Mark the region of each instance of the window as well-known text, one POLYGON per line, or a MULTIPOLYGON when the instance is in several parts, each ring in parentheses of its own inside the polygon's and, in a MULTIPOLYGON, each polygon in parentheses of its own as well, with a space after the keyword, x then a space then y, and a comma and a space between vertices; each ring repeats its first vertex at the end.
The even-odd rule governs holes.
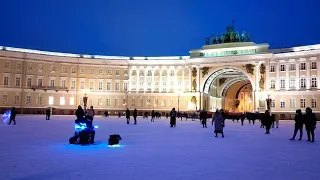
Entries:
POLYGON ((291 89, 294 89, 296 85, 295 78, 296 77, 290 77, 290 81, 289 86, 291 89))
POLYGON ((132 89, 136 89, 136 81, 132 81, 132 89))
POLYGON ((50 72, 55 72, 55 67, 56 66, 52 65, 50 67, 50 72))
POLYGON ((103 75, 103 69, 101 67, 99 70, 99 75, 103 75))
POLYGON ((5 68, 10 68, 10 63, 11 62, 7 61, 5 63, 5 68))
POLYGON ((280 79, 280 88, 283 89, 285 88, 285 79, 280 79))
POLYGON ((94 83, 95 82, 91 81, 90 80, 89 87, 91 90, 94 89, 94 83))
POLYGON ((61 97, 60 98, 60 105, 65 105, 65 97, 63 96, 61 97))
POLYGON ((157 106, 158 106, 158 99, 156 97, 154 105, 157 106))
POLYGON ((3 79, 3 85, 5 86, 9 86, 9 78, 6 74, 3 79))
POLYGON ((61 81, 61 87, 64 88, 66 87, 66 81, 67 80, 63 79, 61 81))
POLYGON ((301 63, 300 66, 300 70, 306 70, 306 64, 305 63, 301 63))
POLYGON ((173 107, 173 98, 171 96, 170 101, 170 107, 173 107))
POLYGON ((83 75, 85 74, 85 68, 80 68, 80 74, 83 75))
POLYGON ((124 75, 127 76, 128 74, 128 70, 126 68, 124 71, 124 75))
POLYGON ((27 87, 31 87, 32 85, 32 78, 31 77, 27 77, 27 82, 26 83, 27 87))
POLYGON ((128 83, 126 82, 124 82, 123 87, 124 91, 127 91, 128 87, 128 83))
POLYGON ((124 97, 123 101, 123 105, 126 105, 127 104, 126 97, 124 97))
POLYGON ((50 79, 50 87, 55 87, 55 80, 54 79, 50 79))
POLYGON ((74 74, 76 73, 76 68, 75 67, 71 67, 71 73, 74 74))
POLYGON ((19 104, 20 102, 20 96, 16 95, 14 100, 14 104, 19 104))
POLYGON ((280 108, 285 108, 285 101, 284 100, 280 100, 280 108))
POLYGON ((317 69, 317 62, 312 62, 311 65, 311 69, 317 69))
POLYGON ((275 72, 275 66, 274 65, 270 65, 270 72, 275 72))
POLYGON ((174 76, 174 70, 170 70, 170 76, 174 76))
POLYGON ((120 70, 118 69, 115 70, 115 75, 119 76, 120 74, 120 70))
POLYGON ((150 70, 147 71, 147 76, 152 76, 152 71, 150 70))
POLYGON ((135 106, 135 99, 132 99, 132 106, 135 106))
POLYGON ((67 68, 64 66, 62 66, 62 68, 61 72, 63 73, 67 73, 67 68))
POLYGON ((32 69, 32 64, 30 63, 28 63, 27 68, 27 70, 31 71, 32 69))
POLYGON ((16 67, 17 70, 21 70, 22 69, 21 64, 20 62, 17 62, 16 67))
POLYGON ((107 75, 112 75, 112 70, 110 69, 107 70, 107 75))
POLYGON ((290 71, 292 71, 296 69, 296 64, 290 64, 290 71))
POLYGON ((306 78, 305 77, 301 77, 300 82, 300 88, 306 88, 306 78))
POLYGON ((305 99, 303 98, 301 99, 300 100, 300 108, 305 108, 305 99))
POLYGON ((100 96, 98 99, 98 106, 102 106, 102 98, 100 96))
POLYGON ((111 90, 111 82, 107 82, 107 90, 111 90))
POLYGON ((31 97, 32 96, 28 95, 26 97, 26 104, 31 104, 31 97))
POLYGON ((37 98, 37 100, 36 104, 41 105, 42 103, 42 99, 41 95, 38 95, 37 98))
POLYGON ((90 74, 94 74, 95 69, 93 68, 90 69, 90 74))
POLYGON ((38 78, 37 80, 37 84, 39 87, 43 86, 43 79, 42 78, 38 78))
POLYGON ((275 79, 271 79, 270 82, 270 89, 275 89, 275 79))
POLYGON ((85 87, 85 83, 86 82, 82 81, 80 83, 80 89, 84 89, 85 87))
POLYGON ((75 103, 74 101, 74 97, 70 97, 70 102, 69 103, 70 105, 74 105, 75 103))
POLYGON ((311 80, 311 86, 312 88, 316 88, 317 86, 317 78, 316 77, 312 77, 311 80))
POLYGON ((119 101, 117 97, 115 99, 115 106, 119 106, 119 101))
POLYGON ((273 108, 275 108, 275 100, 271 100, 271 102, 270 106, 273 108))
POLYGON ((21 77, 16 77, 15 80, 15 85, 16 87, 20 87, 21 85, 21 77))
POLYGON ((162 84, 164 86, 166 86, 166 81, 163 81, 162 84))
POLYGON ((93 106, 93 98, 91 97, 89 97, 89 103, 88 101, 89 106, 93 106))
POLYGON ((140 97, 138 106, 143 106, 143 101, 142 97, 140 97))
POLYGON ((311 108, 316 108, 317 107, 316 104, 316 99, 314 98, 312 98, 311 103, 311 108))
POLYGON ((285 71, 285 65, 281 64, 280 67, 280 71, 285 71))
POLYGON ((3 103, 6 104, 8 99, 7 93, 6 95, 5 93, 2 97, 3 103))
POLYGON ((149 96, 146 101, 146 104, 149 108, 151 104, 151 99, 150 101, 149 96))
POLYGON ((119 91, 119 82, 116 82, 115 85, 115 90, 118 91, 119 91))
POLYGON ((104 82, 100 81, 98 83, 98 89, 101 90, 103 89, 103 83, 104 82))
POLYGON ((296 108, 296 103, 295 99, 291 98, 293 99, 290 99, 290 108, 296 108))
POLYGON ((40 64, 38 66, 38 72, 42 72, 43 70, 43 66, 44 65, 40 64))
POLYGON ((75 89, 76 85, 76 81, 74 80, 72 80, 71 83, 71 89, 75 89))
POLYGON ((143 90, 144 88, 144 81, 140 81, 140 90, 143 90))
POLYGON ((166 107, 166 100, 162 100, 162 106, 165 107, 166 107))

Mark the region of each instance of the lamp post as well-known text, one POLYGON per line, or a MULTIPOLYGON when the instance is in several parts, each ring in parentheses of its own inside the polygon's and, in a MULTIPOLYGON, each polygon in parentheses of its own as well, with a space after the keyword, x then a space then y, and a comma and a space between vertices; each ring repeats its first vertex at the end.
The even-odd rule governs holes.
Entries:
POLYGON ((51 116, 53 112, 52 111, 53 100, 53 96, 51 95, 50 94, 49 99, 50 110, 50 114, 51 116))
POLYGON ((270 97, 270 92, 269 94, 268 92, 266 101, 267 105, 267 109, 270 113, 271 107, 271 103, 272 99, 270 97))
POLYGON ((87 105, 87 100, 88 98, 86 93, 85 93, 83 98, 84 108, 85 112, 86 111, 87 105))

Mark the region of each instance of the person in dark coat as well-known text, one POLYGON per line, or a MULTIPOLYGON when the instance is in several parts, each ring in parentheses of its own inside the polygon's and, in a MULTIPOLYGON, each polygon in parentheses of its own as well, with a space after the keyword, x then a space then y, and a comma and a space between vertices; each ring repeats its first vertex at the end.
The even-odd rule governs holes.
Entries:
POLYGON ((173 108, 170 113, 170 127, 176 127, 176 118, 177 112, 176 114, 175 108, 173 108))
POLYGON ((154 110, 152 110, 151 115, 151 122, 154 122, 155 114, 154 110))
POLYGON ((79 105, 77 110, 76 110, 75 114, 78 120, 82 120, 85 115, 84 111, 80 105, 79 105))
POLYGON ((314 113, 312 113, 312 109, 309 107, 307 107, 306 110, 305 119, 304 117, 305 121, 305 125, 307 133, 308 139, 307 141, 315 142, 314 141, 315 138, 314 131, 316 128, 317 121, 316 117, 314 113), (311 138, 310 136, 311 134, 311 138))
POLYGON ((134 125, 138 124, 137 123, 137 110, 135 108, 133 114, 134 121, 134 125))
POLYGON ((220 111, 219 112, 218 108, 212 117, 212 122, 214 122, 214 126, 215 128, 214 133, 216 134, 215 137, 217 137, 219 132, 220 133, 222 134, 222 137, 224 137, 223 126, 224 128, 224 119, 220 111))
POLYGON ((50 120, 51 111, 48 107, 48 109, 46 109, 46 120, 50 120))
POLYGON ((244 123, 245 118, 246 118, 244 113, 241 113, 240 117, 241 121, 241 124, 243 127, 244 123))
POLYGON ((15 107, 12 107, 11 111, 9 112, 11 112, 9 124, 10 125, 13 120, 13 122, 14 124, 12 125, 16 125, 16 120, 15 120, 17 112, 16 113, 15 107))
POLYGON ((302 133, 303 129, 303 125, 304 117, 302 114, 301 109, 297 109, 299 110, 296 110, 296 114, 294 119, 295 121, 295 125, 293 137, 289 140, 295 140, 296 135, 299 130, 300 132, 300 136, 299 140, 303 139, 302 138, 303 132, 302 133))
POLYGON ((204 109, 200 114, 200 116, 202 119, 202 124, 203 128, 207 128, 207 113, 204 109))
POLYGON ((130 124, 130 112, 128 108, 126 111, 126 114, 127 124, 130 124))
POLYGON ((266 133, 264 134, 270 134, 270 131, 273 120, 271 115, 270 117, 270 112, 267 110, 266 110, 263 118, 264 124, 266 128, 266 133))

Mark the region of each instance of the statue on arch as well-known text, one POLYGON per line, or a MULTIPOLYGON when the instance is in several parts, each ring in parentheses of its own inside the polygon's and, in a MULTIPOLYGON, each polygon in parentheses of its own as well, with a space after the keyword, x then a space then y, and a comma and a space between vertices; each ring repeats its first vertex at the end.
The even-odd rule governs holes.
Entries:
POLYGON ((216 39, 213 34, 211 37, 211 44, 217 44, 216 39))
POLYGON ((235 42, 235 33, 234 32, 230 32, 230 42, 235 42))
POLYGON ((205 45, 209 45, 210 43, 210 42, 209 38, 205 38, 205 45))
POLYGON ((236 32, 235 35, 235 42, 240 42, 240 37, 239 32, 236 32))
POLYGON ((225 36, 222 32, 221 37, 221 43, 225 43, 225 36))
POLYGON ((218 33, 217 32, 216 39, 216 43, 219 44, 221 43, 221 39, 218 33))
POLYGON ((197 86, 196 79, 194 79, 192 83, 192 88, 195 92, 197 88, 197 86))

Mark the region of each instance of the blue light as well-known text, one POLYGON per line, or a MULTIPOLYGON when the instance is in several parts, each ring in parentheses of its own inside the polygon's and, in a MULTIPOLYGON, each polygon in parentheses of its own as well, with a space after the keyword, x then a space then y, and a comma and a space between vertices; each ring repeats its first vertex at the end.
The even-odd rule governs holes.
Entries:
POLYGON ((2 119, 5 124, 7 124, 10 119, 11 115, 11 111, 9 109, 7 112, 6 110, 2 116, 2 119))
POLYGON ((108 145, 108 147, 112 148, 116 148, 123 147, 123 145, 117 144, 115 145, 108 145))
MULTIPOLYGON (((85 123, 78 123, 80 124, 75 124, 75 130, 77 131, 81 131, 87 128, 87 124, 85 123)), ((96 125, 92 126, 96 129, 98 128, 98 125, 96 125)))

